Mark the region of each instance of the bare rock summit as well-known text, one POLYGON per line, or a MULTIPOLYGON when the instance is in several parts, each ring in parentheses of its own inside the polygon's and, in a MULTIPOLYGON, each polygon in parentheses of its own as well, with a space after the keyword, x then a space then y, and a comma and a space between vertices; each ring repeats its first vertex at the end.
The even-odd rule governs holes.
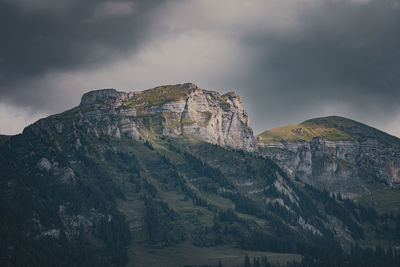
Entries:
MULTIPOLYGON (((120 92, 114 89, 104 89, 87 92, 83 95, 79 106, 63 113, 49 117, 53 120, 52 124, 59 134, 60 129, 67 129, 77 127, 84 127, 86 131, 97 137, 104 135, 120 138, 146 139, 156 136, 165 136, 177 138, 185 136, 199 138, 204 141, 222 146, 226 146, 251 152, 258 150, 252 130, 249 125, 248 115, 244 109, 240 96, 235 93, 231 92, 222 95, 217 92, 201 89, 197 85, 190 83, 162 86, 139 92, 120 92), (66 116, 73 118, 69 127, 65 127, 62 118, 66 116)), ((43 123, 42 119, 38 124, 43 123)))

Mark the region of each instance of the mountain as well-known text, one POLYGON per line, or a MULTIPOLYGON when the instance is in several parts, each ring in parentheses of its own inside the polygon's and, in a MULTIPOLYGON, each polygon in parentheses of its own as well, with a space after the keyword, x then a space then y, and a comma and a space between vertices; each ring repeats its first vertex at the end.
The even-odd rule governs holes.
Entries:
POLYGON ((79 107, 69 112, 70 116, 77 116, 82 119, 77 123, 90 125, 93 134, 97 136, 101 133, 119 138, 124 135, 134 139, 147 138, 153 134, 171 137, 178 137, 190 135, 197 136, 207 142, 255 152, 256 144, 252 130, 249 126, 248 115, 244 110, 239 96, 233 92, 222 95, 216 92, 203 90, 190 83, 181 85, 163 86, 140 92, 133 92, 129 93, 119 92, 113 89, 106 89, 94 91, 84 94, 79 107))
POLYGON ((239 96, 234 93, 221 94, 199 88, 192 83, 159 87, 141 92, 124 93, 111 89, 96 90, 83 95, 80 105, 70 110, 43 119, 25 128, 21 135, 0 136, 0 266, 200 266, 240 266, 252 259, 255 266, 271 266, 269 262, 298 266, 398 266, 400 255, 396 249, 400 241, 400 216, 396 214, 380 214, 373 208, 358 204, 350 199, 317 188, 298 179, 291 179, 283 168, 261 153, 265 152, 265 146, 258 149, 239 96))
POLYGON ((322 117, 308 120, 300 124, 281 127, 268 130, 257 136, 262 143, 270 143, 282 141, 290 142, 303 141, 311 142, 314 137, 323 137, 329 141, 357 141, 361 142, 370 139, 374 139, 388 146, 396 145, 400 145, 400 139, 374 128, 353 120, 337 116, 331 116, 327 117, 322 117))
POLYGON ((377 207, 398 209, 400 202, 399 188, 400 182, 400 139, 356 121, 336 116, 310 119, 298 125, 291 125, 268 130, 257 136, 261 154, 272 159, 276 163, 292 178, 297 178, 306 183, 351 197, 355 199, 364 200, 377 207), (382 201, 382 193, 387 195, 387 201, 382 201))

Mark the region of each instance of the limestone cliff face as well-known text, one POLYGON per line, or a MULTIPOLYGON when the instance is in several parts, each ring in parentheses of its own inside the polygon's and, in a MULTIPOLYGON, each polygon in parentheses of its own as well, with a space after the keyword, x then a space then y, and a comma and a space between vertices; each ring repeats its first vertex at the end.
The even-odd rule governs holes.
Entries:
POLYGON ((119 92, 114 89, 104 89, 89 92, 83 95, 79 106, 60 115, 53 116, 53 125, 57 132, 61 133, 65 127, 63 122, 56 119, 61 116, 72 116, 74 127, 81 127, 98 137, 105 135, 121 138, 146 139, 156 135, 162 135, 172 137, 195 136, 207 142, 220 145, 248 151, 254 151, 258 148, 250 126, 247 113, 244 111, 240 97, 235 93, 229 93, 222 95, 216 92, 201 89, 193 84, 189 83, 169 86, 163 86, 140 92, 119 92))
POLYGON ((364 193, 368 191, 368 185, 380 183, 390 187, 399 187, 400 183, 400 145, 393 143, 389 145, 371 137, 364 140, 339 140, 333 141, 327 140, 323 137, 315 137, 309 142, 306 141, 259 143, 261 154, 272 159, 293 178, 297 178, 308 183, 330 190, 351 193, 364 193))

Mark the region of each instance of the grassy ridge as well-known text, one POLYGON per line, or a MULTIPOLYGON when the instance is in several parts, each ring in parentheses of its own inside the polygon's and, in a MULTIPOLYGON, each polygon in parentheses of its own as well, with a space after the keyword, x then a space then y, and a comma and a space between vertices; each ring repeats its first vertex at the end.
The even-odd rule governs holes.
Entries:
POLYGON ((352 136, 336 128, 323 125, 315 125, 308 123, 303 123, 296 125, 290 125, 269 130, 266 131, 257 136, 259 142, 263 143, 267 143, 283 141, 294 142, 305 141, 309 142, 315 137, 319 136, 324 137, 328 140, 334 141, 343 140, 350 140, 354 139, 352 136))
POLYGON ((315 137, 319 136, 331 141, 341 141, 356 140, 360 141, 368 139, 376 139, 382 143, 387 145, 394 144, 400 144, 400 139, 374 128, 353 120, 337 116, 331 116, 327 117, 322 117, 308 120, 296 125, 290 125, 276 128, 265 131, 258 135, 257 138, 259 143, 267 143, 284 141, 291 142, 296 142, 303 141, 310 142, 315 137))
POLYGON ((186 96, 195 89, 186 84, 178 85, 174 85, 162 86, 140 92, 136 94, 136 96, 124 102, 122 107, 133 107, 139 112, 145 109, 154 106, 158 106, 170 102, 177 101, 184 98, 186 96))

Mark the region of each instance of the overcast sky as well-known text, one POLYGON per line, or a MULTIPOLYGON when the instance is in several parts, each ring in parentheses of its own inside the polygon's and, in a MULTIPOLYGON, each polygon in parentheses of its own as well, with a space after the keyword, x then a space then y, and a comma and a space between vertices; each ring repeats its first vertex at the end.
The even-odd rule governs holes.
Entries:
POLYGON ((0 0, 0 134, 13 134, 21 132, 24 127, 41 117, 60 112, 78 105, 83 92, 101 88, 114 88, 124 91, 148 89, 159 85, 192 82, 203 88, 222 92, 235 91, 241 95, 255 133, 278 126, 298 123, 310 118, 328 115, 338 115, 348 117, 400 136, 400 0, 155 0, 117 0, 0 0))

